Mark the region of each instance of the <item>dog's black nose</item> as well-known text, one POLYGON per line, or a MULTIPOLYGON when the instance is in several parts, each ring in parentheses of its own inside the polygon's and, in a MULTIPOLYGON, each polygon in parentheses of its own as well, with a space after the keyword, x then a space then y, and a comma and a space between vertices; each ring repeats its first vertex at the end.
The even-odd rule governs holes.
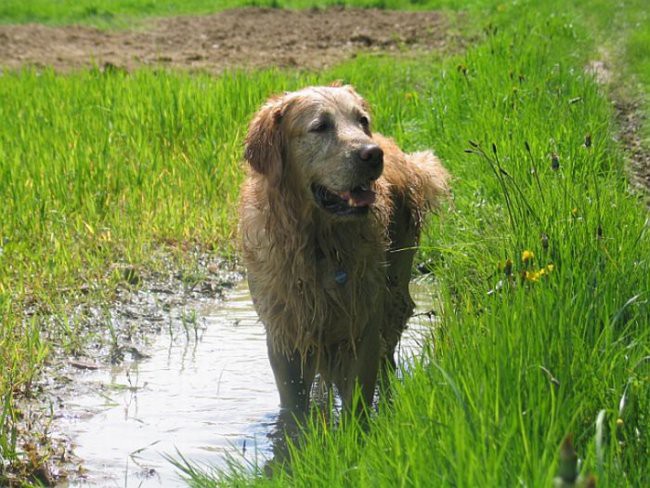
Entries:
POLYGON ((374 144, 368 144, 363 146, 359 149, 357 154, 359 159, 362 163, 366 164, 368 168, 374 171, 378 171, 380 174, 383 167, 383 151, 378 145, 374 144))

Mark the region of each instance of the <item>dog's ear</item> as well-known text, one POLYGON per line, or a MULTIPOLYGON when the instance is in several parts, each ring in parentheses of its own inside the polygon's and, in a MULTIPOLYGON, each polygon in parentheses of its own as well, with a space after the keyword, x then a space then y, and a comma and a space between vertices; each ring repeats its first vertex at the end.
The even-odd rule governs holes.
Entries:
POLYGON ((251 121, 245 141, 245 148, 244 157, 255 171, 266 176, 272 184, 278 184, 282 176, 283 166, 284 139, 282 131, 282 120, 284 113, 284 105, 282 97, 274 97, 267 102, 257 113, 251 121))

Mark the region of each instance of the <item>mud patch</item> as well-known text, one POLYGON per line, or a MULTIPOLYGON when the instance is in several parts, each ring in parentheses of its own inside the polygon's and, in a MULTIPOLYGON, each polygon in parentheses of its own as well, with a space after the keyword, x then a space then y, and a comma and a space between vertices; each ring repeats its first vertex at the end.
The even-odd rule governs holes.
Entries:
POLYGON ((279 9, 246 8, 226 11, 214 15, 178 17, 158 20, 137 31, 104 31, 83 26, 51 27, 36 24, 0 26, 0 66, 15 68, 30 65, 39 67, 50 66, 62 71, 93 66, 107 66, 131 69, 143 65, 205 70, 219 72, 231 67, 258 68, 274 66, 319 69, 352 57, 358 52, 418 52, 441 49, 451 41, 447 19, 440 12, 401 12, 388 10, 332 8, 295 11, 279 9))

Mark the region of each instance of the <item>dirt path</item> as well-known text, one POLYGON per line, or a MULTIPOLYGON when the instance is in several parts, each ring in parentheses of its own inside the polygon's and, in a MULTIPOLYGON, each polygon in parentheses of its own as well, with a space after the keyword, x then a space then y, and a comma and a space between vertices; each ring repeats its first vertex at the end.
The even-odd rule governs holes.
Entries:
POLYGON ((645 193, 647 203, 650 209, 650 149, 643 144, 642 129, 646 120, 646 116, 639 102, 633 102, 617 99, 615 102, 617 117, 621 128, 620 139, 626 149, 630 162, 630 170, 631 182, 639 189, 645 193))
POLYGON ((296 11, 277 9, 247 8, 225 11, 214 15, 177 17, 154 21, 137 31, 105 31, 83 26, 51 27, 36 24, 0 26, 0 66, 15 68, 27 65, 40 67, 51 66, 60 71, 106 64, 128 69, 143 65, 205 70, 218 72, 230 67, 256 68, 274 66, 292 66, 319 69, 351 57, 359 51, 414 51, 439 50, 450 41, 446 19, 438 12, 401 12, 384 10, 331 8, 296 11))
POLYGON ((616 72, 612 69, 611 55, 608 49, 602 47, 601 54, 605 60, 592 60, 586 67, 586 72, 594 76, 597 82, 608 90, 608 95, 614 104, 616 117, 620 130, 618 138, 626 152, 629 161, 628 174, 630 182, 644 197, 650 210, 650 150, 644 142, 643 137, 643 128, 646 123, 647 117, 643 102, 630 93, 629 89, 620 77, 620 73, 616 72))

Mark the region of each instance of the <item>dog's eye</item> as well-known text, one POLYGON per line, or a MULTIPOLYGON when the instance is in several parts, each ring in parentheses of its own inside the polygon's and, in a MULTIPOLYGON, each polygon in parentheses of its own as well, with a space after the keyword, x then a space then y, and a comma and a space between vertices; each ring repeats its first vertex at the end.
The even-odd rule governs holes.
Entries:
POLYGON ((309 131, 312 132, 319 133, 328 131, 332 129, 333 129, 333 124, 330 120, 324 119, 326 120, 320 120, 316 122, 310 127, 309 131))
POLYGON ((359 119, 359 123, 360 123, 362 127, 367 128, 369 127, 370 122, 367 116, 361 116, 359 119))

